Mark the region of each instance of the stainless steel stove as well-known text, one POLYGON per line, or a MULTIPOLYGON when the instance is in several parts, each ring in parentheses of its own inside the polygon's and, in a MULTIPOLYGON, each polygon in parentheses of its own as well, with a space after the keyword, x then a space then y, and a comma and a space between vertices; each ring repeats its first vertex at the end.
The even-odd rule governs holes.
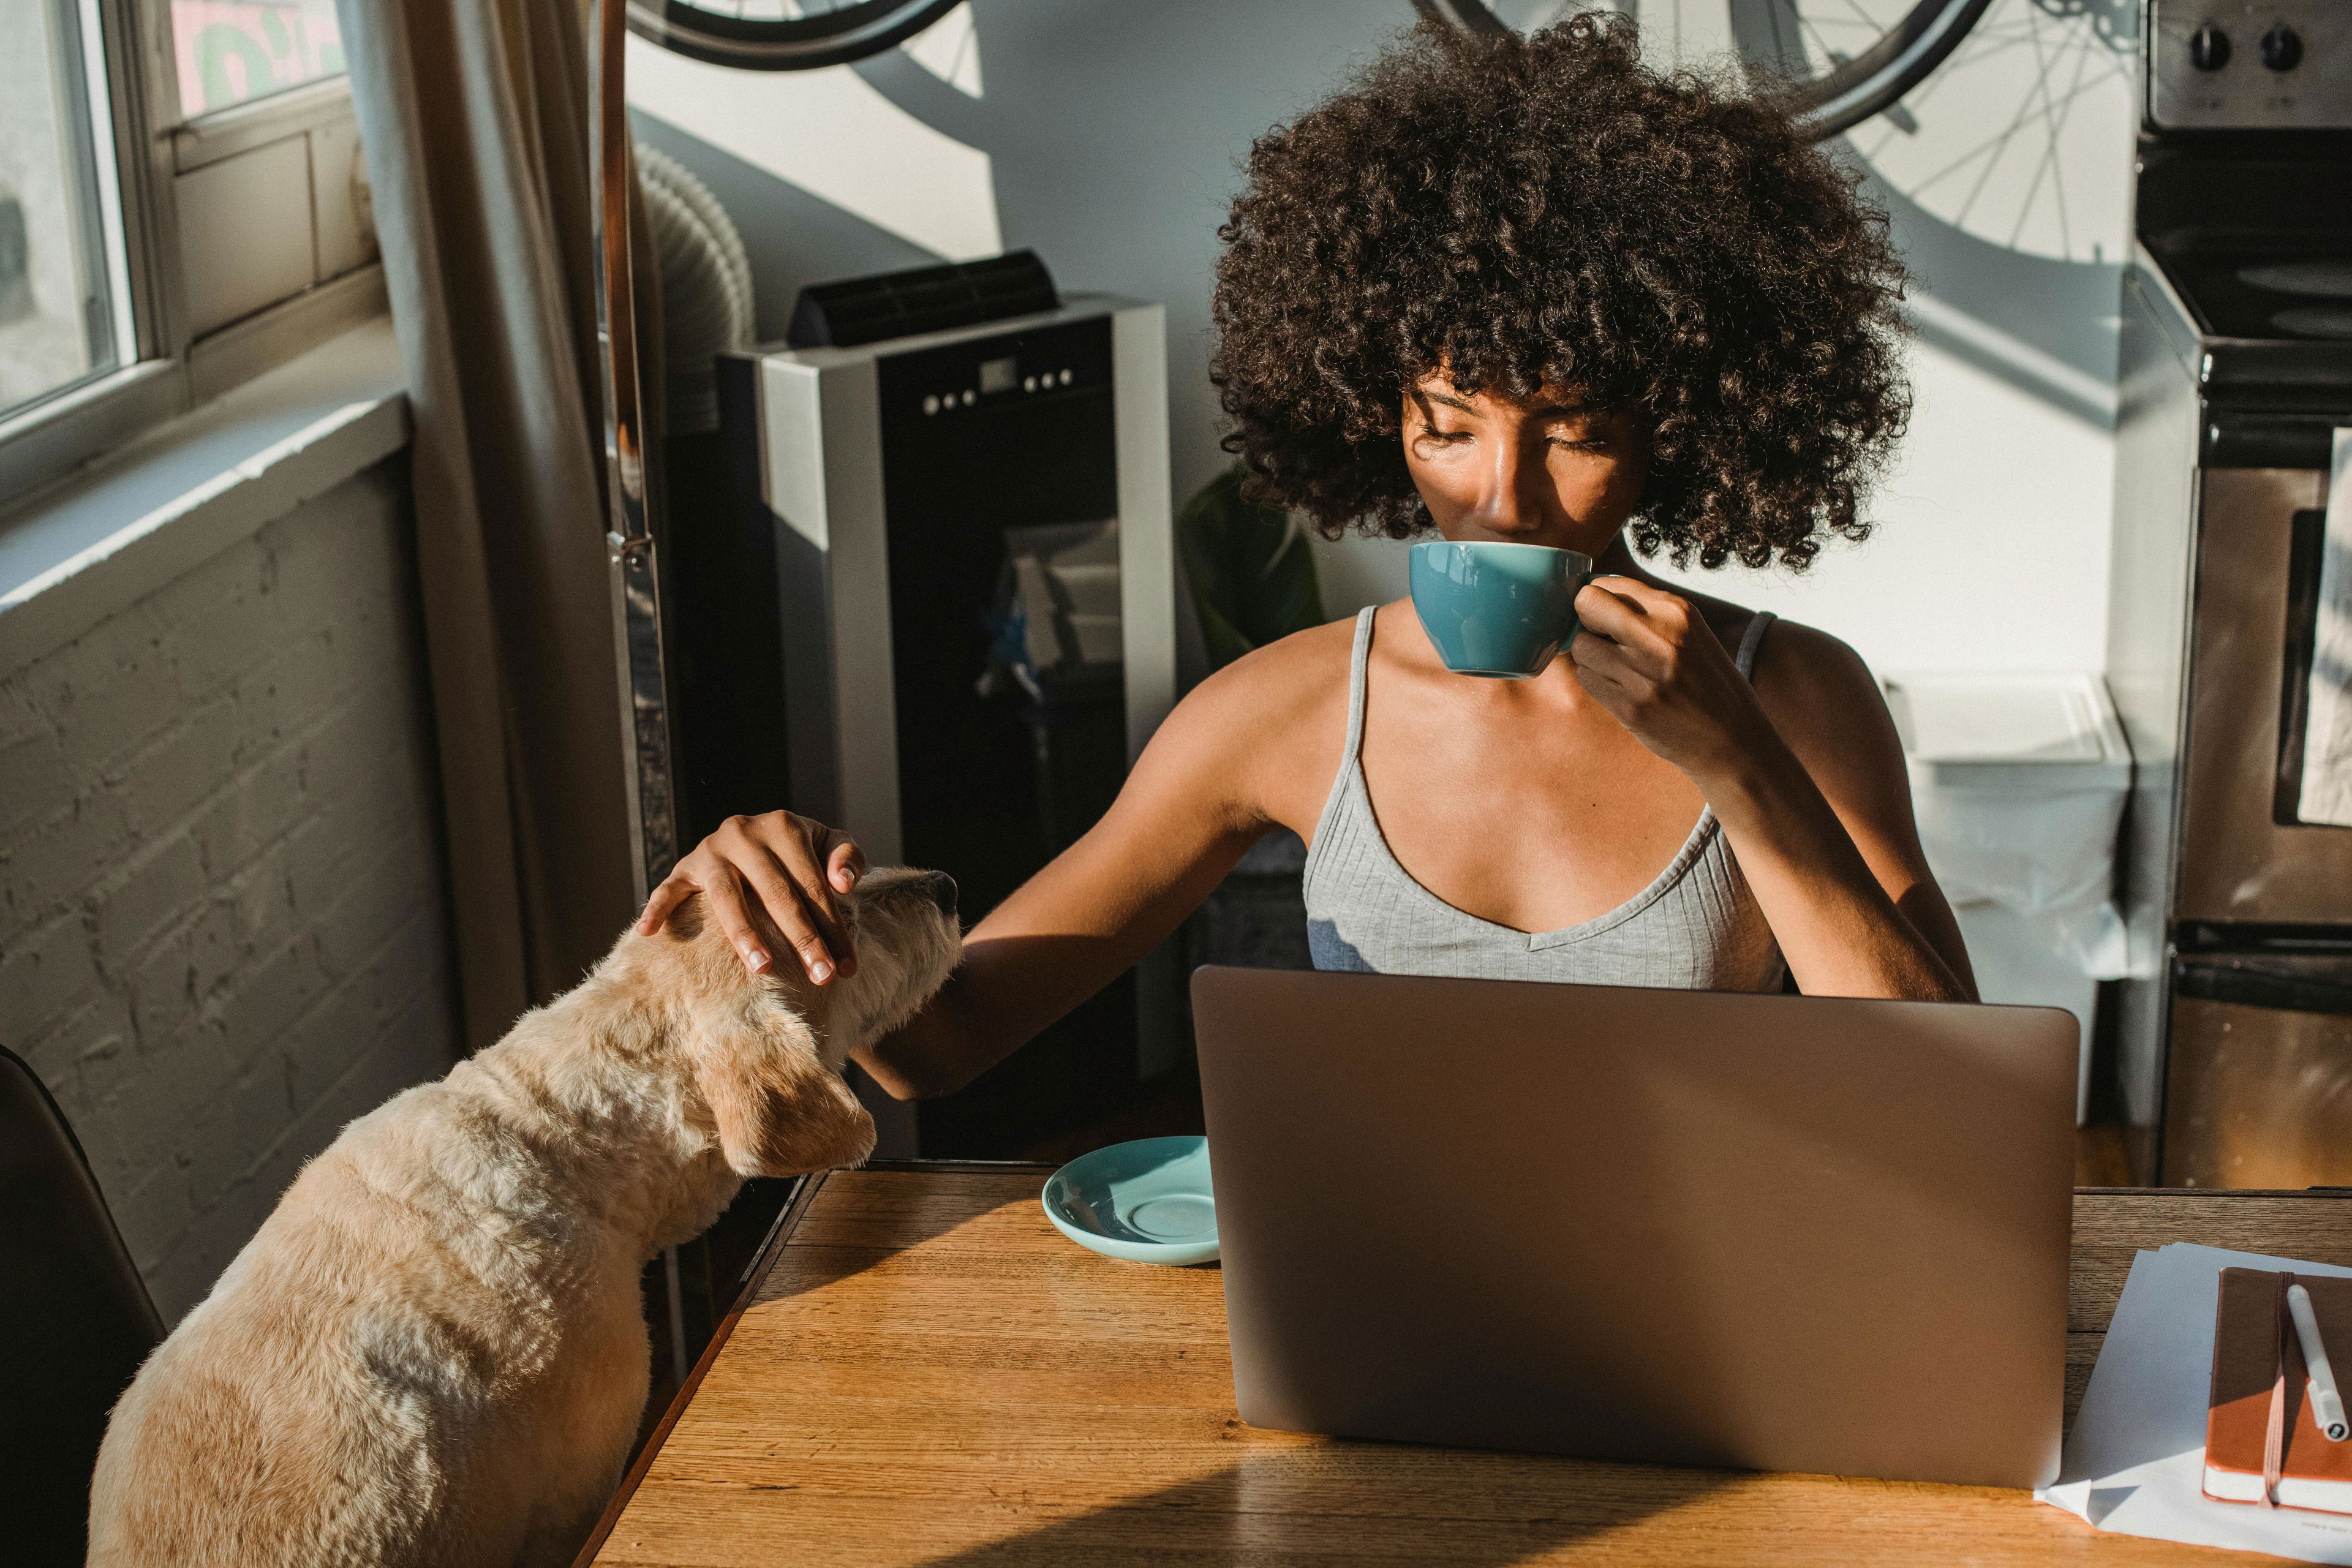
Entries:
POLYGON ((2108 675, 2137 763, 2119 893, 2131 927, 2135 975, 2122 984, 2115 1067, 2137 1181, 2174 1185, 2282 1188, 2352 1183, 2352 828, 2308 824, 2296 816, 2333 432, 2352 424, 2352 5, 2336 0, 2258 5, 2149 0, 2146 15, 2136 255, 2125 285, 2108 675))

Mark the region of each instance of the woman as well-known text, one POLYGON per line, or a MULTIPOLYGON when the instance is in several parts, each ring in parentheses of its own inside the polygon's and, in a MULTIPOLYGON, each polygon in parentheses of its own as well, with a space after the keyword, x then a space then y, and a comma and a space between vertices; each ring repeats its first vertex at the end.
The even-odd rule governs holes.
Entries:
MULTIPOLYGON (((1727 989, 1777 990, 1786 971, 1807 994, 1957 999, 1974 995, 1961 938, 1918 848, 1901 748, 1873 679, 1856 655, 1825 634, 1663 585, 1627 546, 1684 562, 1807 564, 1824 536, 1864 537, 1857 500, 1906 423, 1894 315, 1902 279, 1880 216, 1770 108, 1697 79, 1643 69, 1626 18, 1584 14, 1525 41, 1421 30, 1343 93, 1257 142, 1223 238, 1213 375, 1258 496, 1304 511, 1319 529, 1549 544, 1593 555, 1605 572, 1576 601, 1585 630, 1537 679, 1486 682, 1448 673, 1404 601, 1263 647, 1203 681, 1164 722, 1102 822, 978 923, 956 975, 931 1007, 860 1059, 900 1098, 950 1092, 1011 1052, 1165 939, 1265 832, 1286 826, 1309 841, 1306 898, 1318 966, 1727 989)), ((781 813, 732 820, 682 861, 647 905, 643 930, 700 890, 755 970, 771 963, 777 931, 820 983, 854 964, 833 906, 864 865, 857 847, 819 824, 781 813)))

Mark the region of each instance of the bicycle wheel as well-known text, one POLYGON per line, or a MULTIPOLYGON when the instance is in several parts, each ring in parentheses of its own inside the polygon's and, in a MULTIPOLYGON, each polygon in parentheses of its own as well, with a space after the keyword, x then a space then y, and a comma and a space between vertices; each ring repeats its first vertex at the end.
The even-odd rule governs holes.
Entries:
POLYGON ((862 59, 892 47, 927 28, 957 5, 961 0, 627 0, 626 19, 630 32, 672 51, 710 63, 740 68, 779 71, 814 69, 862 59))
MULTIPOLYGON (((1826 40, 1823 26, 1831 7, 1817 0, 1622 0, 1618 9, 1654 6, 1680 39, 1685 10, 1712 12, 1713 27, 1693 27, 1694 35, 1736 49, 1753 77, 1782 96, 1800 124, 1817 139, 1832 136, 1893 106, 1949 56, 1986 10, 1991 0, 1899 0, 1866 10, 1851 0, 1840 0, 1826 40)), ((1574 7, 1549 0, 1413 0, 1415 10, 1427 18, 1477 32, 1499 32, 1553 19, 1574 7)))

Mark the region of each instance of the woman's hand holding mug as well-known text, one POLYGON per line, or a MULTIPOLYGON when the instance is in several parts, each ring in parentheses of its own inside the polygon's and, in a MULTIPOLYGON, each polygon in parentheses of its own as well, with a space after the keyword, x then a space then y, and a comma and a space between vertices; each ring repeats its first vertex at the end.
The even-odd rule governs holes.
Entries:
POLYGON ((1675 594, 1622 576, 1603 576, 1589 581, 1575 599, 1581 629, 1568 648, 1580 686, 1648 749, 1696 781, 1755 754, 1759 728, 1769 734, 1771 726, 1748 682, 1696 607, 1675 594))

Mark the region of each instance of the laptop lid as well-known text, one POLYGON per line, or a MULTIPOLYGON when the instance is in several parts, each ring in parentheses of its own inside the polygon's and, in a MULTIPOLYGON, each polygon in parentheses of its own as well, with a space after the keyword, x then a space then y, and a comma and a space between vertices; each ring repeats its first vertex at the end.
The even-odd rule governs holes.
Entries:
POLYGON ((1253 1425, 1304 1432, 1668 1462, 2025 1487, 2058 1473, 2068 1283, 2077 1024, 2060 1010, 1213 967, 1196 972, 1192 991, 1239 1413, 1253 1425))

